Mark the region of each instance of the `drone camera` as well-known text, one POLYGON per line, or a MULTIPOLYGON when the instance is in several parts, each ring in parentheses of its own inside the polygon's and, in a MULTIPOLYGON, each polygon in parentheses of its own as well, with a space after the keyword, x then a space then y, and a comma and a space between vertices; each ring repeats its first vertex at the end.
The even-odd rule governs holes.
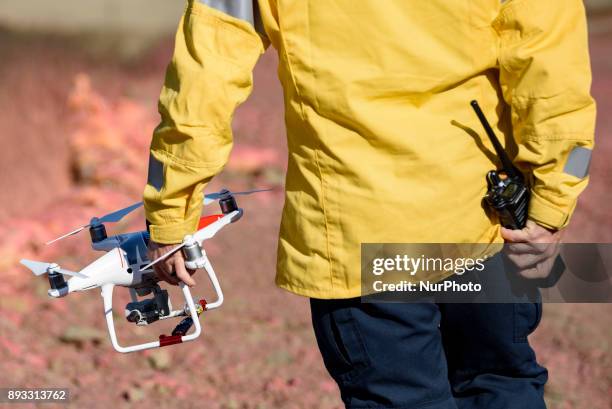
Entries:
POLYGON ((126 317, 127 321, 138 324, 143 325, 149 324, 158 320, 160 318, 153 299, 138 302, 134 302, 130 303, 126 306, 126 317))
POLYGON ((135 323, 138 325, 147 325, 158 320, 162 317, 169 315, 171 310, 168 294, 167 290, 155 289, 153 298, 140 301, 136 301, 128 303, 125 308, 125 314, 127 321, 135 323))

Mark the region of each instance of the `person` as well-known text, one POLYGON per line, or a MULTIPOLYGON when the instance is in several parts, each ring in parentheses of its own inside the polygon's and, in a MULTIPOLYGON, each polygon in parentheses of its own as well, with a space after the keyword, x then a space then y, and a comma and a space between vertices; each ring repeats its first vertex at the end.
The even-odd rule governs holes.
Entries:
MULTIPOLYGON (((536 243, 557 243, 588 180, 588 165, 594 142, 595 104, 590 94, 591 79, 584 7, 581 0, 475 0, 466 2, 350 0, 189 0, 176 34, 175 47, 158 104, 161 121, 153 133, 144 203, 151 236, 149 258, 156 259, 197 228, 205 185, 224 167, 232 146, 231 118, 235 109, 251 93, 253 68, 258 58, 271 44, 279 56, 278 76, 283 88, 289 155, 279 241, 276 285, 293 293, 310 298, 314 331, 326 367, 337 383, 346 408, 544 408, 543 391, 548 371, 538 364, 526 337, 537 327, 542 311, 540 303, 500 304, 360 303, 360 243, 515 243, 514 254, 528 253, 529 263, 517 266, 518 274, 530 278, 546 276, 554 254, 539 251, 536 243), (476 98, 518 167, 526 176, 531 190, 528 225, 522 230, 502 230, 497 219, 480 205, 487 187, 483 176, 496 165, 492 147, 468 104, 476 98)), ((186 271, 180 251, 155 266, 158 276, 172 284, 194 285, 193 271, 186 271)))

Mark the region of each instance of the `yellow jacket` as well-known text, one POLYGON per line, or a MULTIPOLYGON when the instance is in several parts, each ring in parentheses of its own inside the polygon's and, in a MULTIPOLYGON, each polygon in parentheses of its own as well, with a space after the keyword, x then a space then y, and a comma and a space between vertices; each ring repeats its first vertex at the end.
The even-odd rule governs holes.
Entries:
POLYGON ((578 196, 588 183, 587 168, 593 144, 595 105, 589 93, 591 79, 585 16, 582 0, 472 0, 468 1, 342 0, 190 0, 177 32, 175 49, 159 102, 161 121, 152 138, 149 179, 143 195, 153 241, 174 244, 196 229, 205 184, 224 167, 232 146, 231 119, 236 106, 247 98, 251 90, 253 66, 270 43, 277 50, 280 62, 278 74, 283 87, 289 152, 285 201, 278 247, 277 285, 300 295, 322 298, 346 298, 360 295, 360 242, 397 242, 502 243, 498 222, 487 215, 480 203, 486 190, 485 173, 497 167, 492 147, 468 102, 475 98, 531 183, 530 218, 545 226, 560 229, 568 223, 578 196))

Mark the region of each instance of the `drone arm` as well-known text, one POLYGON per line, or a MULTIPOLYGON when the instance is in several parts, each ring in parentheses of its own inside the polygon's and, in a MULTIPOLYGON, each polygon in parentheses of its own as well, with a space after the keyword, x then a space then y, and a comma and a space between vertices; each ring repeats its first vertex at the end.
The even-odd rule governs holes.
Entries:
POLYGON ((98 242, 92 242, 91 245, 92 249, 96 251, 103 251, 107 252, 121 245, 120 235, 112 236, 98 242))
POLYGON ((203 241, 212 238, 220 230, 225 226, 233 222, 235 218, 239 216, 243 211, 239 209, 225 215, 219 219, 203 228, 193 234, 193 238, 197 240, 201 245, 203 241))
POLYGON ((191 235, 185 236, 181 244, 180 244, 140 269, 141 272, 150 268, 150 267, 171 256, 175 252, 187 245, 195 239, 201 247, 202 242, 213 237, 220 230, 225 226, 233 222, 237 217, 239 218, 242 213, 242 209, 240 209, 227 214, 191 235))

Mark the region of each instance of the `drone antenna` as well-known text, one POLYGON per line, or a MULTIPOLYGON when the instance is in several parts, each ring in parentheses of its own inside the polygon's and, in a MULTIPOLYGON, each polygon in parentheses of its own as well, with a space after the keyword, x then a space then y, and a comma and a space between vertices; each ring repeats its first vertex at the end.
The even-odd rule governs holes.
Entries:
POLYGON ((499 141, 490 125, 476 100, 472 100, 470 103, 493 145, 496 152, 501 161, 503 169, 509 177, 516 177, 517 173, 515 168, 503 147, 502 146, 499 141))

